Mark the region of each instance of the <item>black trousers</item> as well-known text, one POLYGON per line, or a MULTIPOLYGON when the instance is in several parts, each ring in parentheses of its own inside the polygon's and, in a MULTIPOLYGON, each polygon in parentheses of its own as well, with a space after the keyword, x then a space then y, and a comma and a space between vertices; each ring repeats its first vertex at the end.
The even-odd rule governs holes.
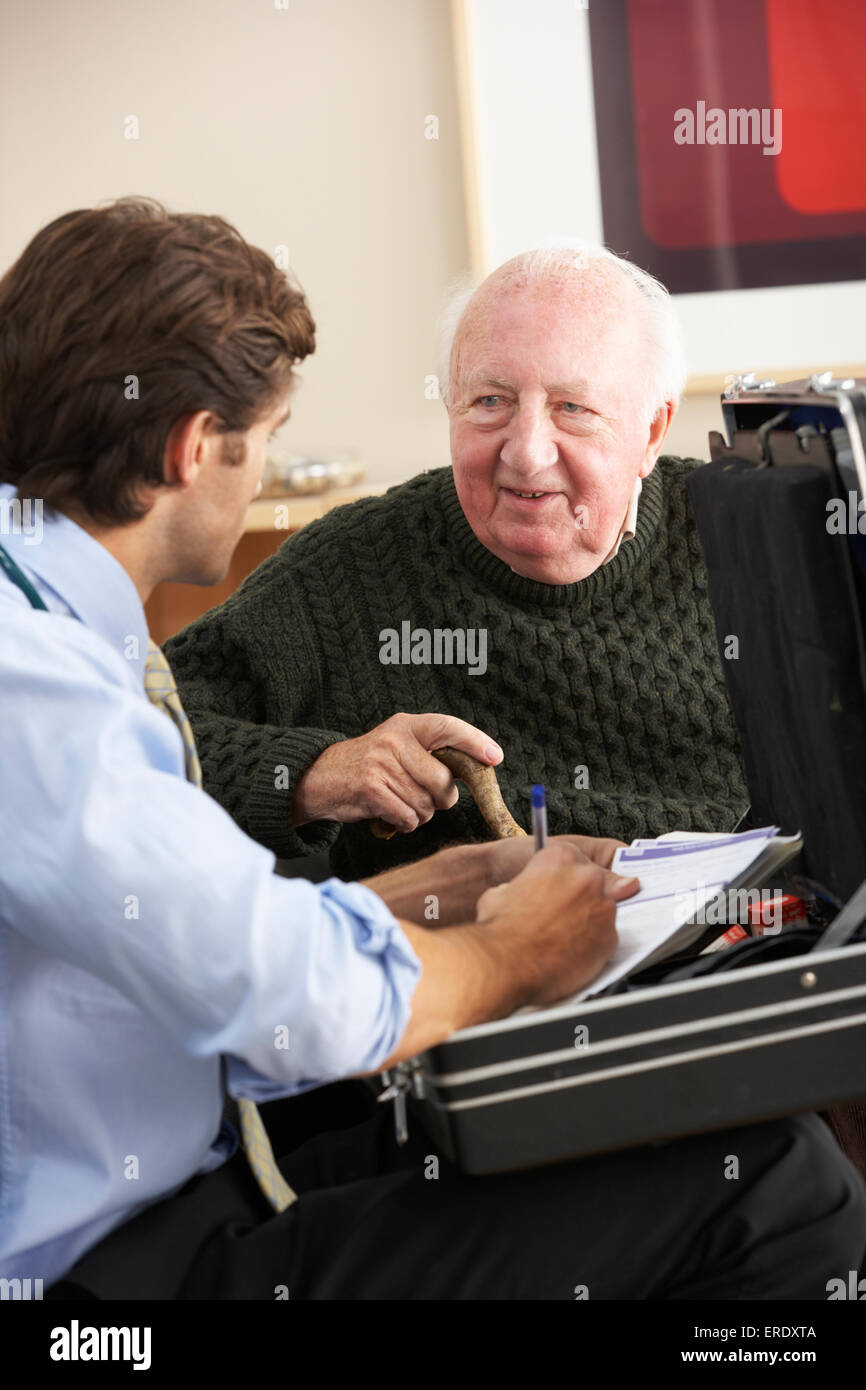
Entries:
POLYGON ((219 1171, 192 1179, 178 1194, 147 1209, 96 1245, 45 1297, 120 1299, 607 1299, 827 1299, 827 1281, 858 1269, 866 1245, 866 1188, 819 1116, 808 1115, 507 1175, 468 1178, 453 1168, 412 1120, 408 1145, 396 1146, 390 1107, 377 1106, 363 1083, 351 1082, 262 1108, 282 1169, 300 1199, 279 1216, 266 1205, 240 1152, 219 1171))

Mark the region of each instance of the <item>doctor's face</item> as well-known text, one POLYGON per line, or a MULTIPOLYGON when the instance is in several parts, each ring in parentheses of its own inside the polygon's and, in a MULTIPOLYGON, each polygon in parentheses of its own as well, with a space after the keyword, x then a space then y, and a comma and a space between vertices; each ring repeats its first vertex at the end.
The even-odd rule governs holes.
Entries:
POLYGON ((570 583, 585 577, 603 563, 619 535, 636 479, 651 472, 668 424, 667 410, 652 428, 646 415, 645 358, 641 313, 632 291, 603 273, 594 277, 568 273, 558 278, 520 284, 492 276, 473 297, 458 329, 451 364, 450 433, 455 485, 464 512, 478 540, 520 575, 550 584, 570 583))
POLYGON ((220 582, 227 574, 233 553, 245 527, 249 505, 260 493, 270 437, 289 417, 289 400, 287 395, 277 406, 243 433, 230 436, 210 433, 202 443, 203 467, 196 486, 193 501, 195 511, 186 513, 183 571, 174 576, 186 582, 209 585, 220 582))

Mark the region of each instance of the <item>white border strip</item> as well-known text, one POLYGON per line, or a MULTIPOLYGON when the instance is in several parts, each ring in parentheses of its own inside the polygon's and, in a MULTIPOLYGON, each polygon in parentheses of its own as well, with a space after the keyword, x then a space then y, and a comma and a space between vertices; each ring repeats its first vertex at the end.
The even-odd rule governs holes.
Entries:
POLYGON ((560 1063, 593 1054, 628 1050, 654 1042, 676 1039, 688 1035, 791 1014, 821 1007, 828 1003, 866 999, 866 984, 861 986, 817 995, 810 993, 802 998, 710 1017, 592 1043, 585 1049, 567 1048, 451 1073, 423 1072, 424 1080, 437 1087, 469 1084, 498 1076, 560 1063))
MULTIPOLYGON (((682 994, 684 990, 728 989, 737 982, 763 976, 769 977, 788 971, 812 971, 816 973, 821 965, 843 959, 856 960, 866 958, 866 944, 844 946, 832 951, 813 952, 779 961, 745 967, 739 970, 700 978, 646 987, 638 991, 593 1000, 577 1001, 571 1000, 559 1005, 539 1009, 459 1030, 435 1047, 447 1046, 459 1041, 481 1038, 523 1027, 535 1027, 564 1018, 574 1017, 581 1022, 606 1010, 640 1006, 643 1002, 682 994)), ((814 989, 820 989, 820 978, 814 989)))
MULTIPOLYGON (((705 1059, 772 1045, 798 1038, 808 1037, 852 1027, 866 1027, 866 1016, 858 1013, 821 1024, 786 1030, 760 1038, 751 1038, 711 1048, 701 1048, 675 1056, 668 1056, 594 1072, 585 1076, 556 1079, 544 1084, 515 1088, 511 1090, 469 1100, 442 1102, 437 1098, 429 1097, 438 1110, 450 1114, 460 1111, 513 1101, 531 1096, 565 1090, 574 1087, 640 1073, 646 1073, 705 1059)), ((866 1055, 864 1055, 864 1089, 866 1089, 866 1055)))

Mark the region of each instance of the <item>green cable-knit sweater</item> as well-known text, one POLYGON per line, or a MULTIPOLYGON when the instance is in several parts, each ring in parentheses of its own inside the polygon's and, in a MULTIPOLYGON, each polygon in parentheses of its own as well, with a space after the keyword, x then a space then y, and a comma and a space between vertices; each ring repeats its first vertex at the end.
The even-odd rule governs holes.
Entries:
POLYGON ((642 486, 635 538, 624 542, 615 558, 581 581, 557 587, 521 577, 477 541, 459 505, 450 467, 425 473, 383 495, 338 508, 292 537, 225 602, 173 638, 165 647, 197 739, 206 788, 250 835, 284 859, 334 846, 331 866, 344 878, 359 878, 456 841, 490 837, 464 786, 457 806, 410 834, 378 841, 365 821, 344 826, 322 821, 294 831, 289 810, 298 778, 330 743, 365 733, 396 712, 437 712, 461 717, 495 737, 506 755, 497 772, 504 797, 517 820, 528 826, 531 785, 541 781, 547 788, 549 833, 577 832, 625 839, 679 830, 731 830, 748 804, 739 747, 725 691, 700 548, 683 482, 695 462, 663 456, 642 486), (486 672, 473 674, 469 664, 382 664, 384 630, 486 629, 486 672))

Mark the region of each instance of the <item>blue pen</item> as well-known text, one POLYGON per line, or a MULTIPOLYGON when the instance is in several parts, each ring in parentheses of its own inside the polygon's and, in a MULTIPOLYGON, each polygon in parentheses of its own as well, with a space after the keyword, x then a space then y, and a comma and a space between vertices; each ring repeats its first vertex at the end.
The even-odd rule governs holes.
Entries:
POLYGON ((547 841, 547 815, 545 789, 542 784, 536 784, 532 787, 531 798, 531 820, 536 852, 543 849, 547 841))

